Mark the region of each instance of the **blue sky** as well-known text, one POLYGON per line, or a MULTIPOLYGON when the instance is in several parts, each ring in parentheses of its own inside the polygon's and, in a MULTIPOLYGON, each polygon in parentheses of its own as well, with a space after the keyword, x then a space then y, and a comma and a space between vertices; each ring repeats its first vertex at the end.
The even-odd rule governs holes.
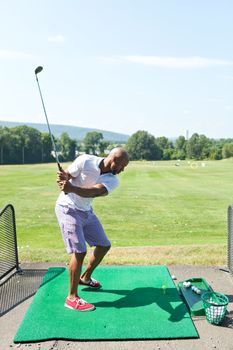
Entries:
POLYGON ((45 69, 38 75, 50 123, 103 129, 128 134, 132 134, 138 130, 145 130, 156 136, 174 137, 185 134, 185 130, 189 129, 189 135, 195 132, 211 137, 233 137, 233 2, 222 0, 88 0, 55 0, 0 0, 0 120, 45 123, 43 112, 35 79, 34 69, 41 64, 45 69))

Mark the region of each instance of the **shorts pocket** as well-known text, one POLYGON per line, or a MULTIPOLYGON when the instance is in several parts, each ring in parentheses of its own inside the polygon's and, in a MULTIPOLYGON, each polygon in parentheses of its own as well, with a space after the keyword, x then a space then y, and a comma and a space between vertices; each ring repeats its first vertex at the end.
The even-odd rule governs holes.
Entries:
POLYGON ((79 242, 77 234, 77 225, 73 224, 67 224, 65 230, 65 232, 66 238, 74 243, 78 243, 79 242))

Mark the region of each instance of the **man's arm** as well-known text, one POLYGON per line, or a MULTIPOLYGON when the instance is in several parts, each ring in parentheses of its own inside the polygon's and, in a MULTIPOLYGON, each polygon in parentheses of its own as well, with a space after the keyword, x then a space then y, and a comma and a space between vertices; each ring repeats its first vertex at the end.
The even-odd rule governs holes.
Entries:
POLYGON ((108 192, 106 188, 103 184, 97 184, 91 187, 87 188, 77 187, 72 185, 69 181, 65 180, 59 180, 58 178, 57 182, 61 190, 65 192, 66 193, 74 193, 82 197, 88 198, 92 198, 100 196, 103 196, 108 194, 108 192))
POLYGON ((97 184, 91 187, 87 188, 85 188, 74 186, 68 181, 72 178, 73 178, 69 172, 64 170, 62 171, 58 171, 57 174, 57 182, 61 190, 65 192, 66 193, 74 193, 82 197, 88 198, 92 198, 100 196, 103 196, 108 194, 108 192, 106 188, 103 184, 97 184))

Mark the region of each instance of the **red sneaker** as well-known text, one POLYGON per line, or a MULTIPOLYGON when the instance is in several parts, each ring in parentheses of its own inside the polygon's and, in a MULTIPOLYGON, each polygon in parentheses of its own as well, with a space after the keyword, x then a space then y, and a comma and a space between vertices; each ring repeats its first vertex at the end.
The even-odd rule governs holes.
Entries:
POLYGON ((79 284, 88 286, 89 287, 96 289, 100 288, 101 286, 100 282, 99 282, 92 278, 91 277, 89 281, 85 281, 81 279, 80 278, 79 284))
POLYGON ((64 306, 68 308, 80 311, 90 311, 95 309, 95 306, 92 304, 87 303, 87 302, 82 299, 78 297, 77 297, 73 300, 69 300, 71 299, 67 298, 65 303, 64 306))

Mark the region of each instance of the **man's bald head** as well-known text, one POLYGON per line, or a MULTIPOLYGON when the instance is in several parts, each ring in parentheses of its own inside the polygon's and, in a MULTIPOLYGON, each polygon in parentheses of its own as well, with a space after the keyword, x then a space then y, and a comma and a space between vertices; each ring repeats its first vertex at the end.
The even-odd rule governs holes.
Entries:
POLYGON ((129 163, 129 158, 128 154, 124 149, 120 147, 115 147, 117 148, 113 148, 110 152, 109 156, 111 157, 115 157, 121 159, 127 160, 129 163))
POLYGON ((123 171, 124 171, 124 168, 128 165, 129 161, 129 157, 127 152, 122 148, 121 147, 117 147, 113 149, 112 149, 110 153, 107 157, 106 159, 107 163, 110 168, 110 171, 114 174, 118 174, 123 171))

